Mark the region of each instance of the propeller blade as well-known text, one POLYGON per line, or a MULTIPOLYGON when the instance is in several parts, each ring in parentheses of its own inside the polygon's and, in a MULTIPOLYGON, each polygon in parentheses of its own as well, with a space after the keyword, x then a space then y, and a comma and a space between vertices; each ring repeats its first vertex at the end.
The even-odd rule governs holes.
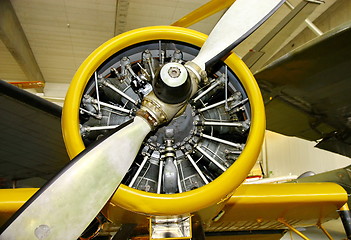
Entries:
POLYGON ((206 41, 202 47, 198 55, 192 62, 196 63, 202 70, 204 70, 223 57, 236 46, 246 38, 254 31, 278 9, 286 0, 236 0, 219 21, 214 28, 206 41))
POLYGON ((0 240, 13 240, 17 239, 26 240, 35 240, 48 239, 52 240, 71 239, 77 239, 103 207, 115 191, 121 182, 135 158, 144 139, 151 129, 148 123, 143 118, 136 116, 133 122, 123 127, 89 150, 85 150, 76 157, 57 175, 46 185, 37 192, 16 214, 6 225, 0 235, 0 240))

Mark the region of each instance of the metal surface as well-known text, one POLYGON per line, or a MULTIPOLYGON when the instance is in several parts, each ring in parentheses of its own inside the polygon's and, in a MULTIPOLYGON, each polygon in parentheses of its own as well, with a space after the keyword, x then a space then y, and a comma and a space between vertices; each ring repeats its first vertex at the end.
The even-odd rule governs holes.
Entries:
POLYGON ((309 1, 301 1, 281 22, 277 25, 260 41, 245 55, 242 59, 248 66, 253 73, 261 69, 274 54, 280 49, 287 39, 297 27, 303 23, 307 16, 308 16, 319 6, 321 2, 309 1))
POLYGON ((95 73, 86 86, 80 109, 80 116, 81 134, 86 146, 106 133, 107 126, 115 126, 126 121, 134 116, 115 111, 117 106, 127 114, 133 110, 126 110, 132 106, 115 91, 111 92, 111 87, 130 96, 137 96, 137 99, 143 99, 141 109, 133 108, 137 115, 143 115, 147 119, 151 116, 155 121, 150 122, 155 128, 160 124, 164 124, 148 136, 127 176, 124 184, 142 191, 170 194, 180 193, 198 188, 212 181, 235 161, 243 148, 250 125, 250 111, 245 92, 240 83, 230 70, 229 74, 226 66, 220 66, 207 75, 207 83, 201 83, 201 87, 198 91, 197 81, 189 81, 185 67, 181 64, 192 59, 198 52, 198 48, 177 42, 160 40, 141 44, 134 49, 130 49, 125 53, 116 53, 110 61, 101 65, 102 70, 99 74, 102 84, 97 88, 95 73), (222 124, 208 126, 195 124, 194 119, 210 119, 222 124), (202 143, 204 150, 199 154, 193 154, 194 145, 202 143), (226 166, 219 171, 212 166, 211 162, 226 166), (196 95, 196 100, 190 99, 190 105, 185 102, 191 93, 196 95), (189 163, 185 155, 191 156, 195 159, 196 164, 189 163), (150 86, 152 81, 152 92, 144 93, 145 88, 150 86), (240 127, 237 121, 246 122, 247 128, 240 127), (228 80, 225 88, 220 84, 224 78, 228 80), (227 108, 223 108, 224 101, 229 102, 227 108), (182 85, 186 81, 195 85, 182 85), (227 97, 227 93, 231 94, 230 99, 222 100, 227 97), (98 101, 100 95, 105 102, 98 101), (242 95, 246 100, 241 104, 242 95), (168 104, 174 100, 178 100, 173 104, 168 104), (240 106, 240 110, 234 109, 240 106), (176 113, 175 119, 171 120, 176 113))
POLYGON ((349 55, 351 48, 349 43, 351 38, 351 22, 337 28, 327 33, 277 60, 255 74, 263 95, 266 107, 268 129, 285 135, 298 137, 310 140, 324 139, 316 146, 327 150, 350 156, 351 133, 350 118, 351 86, 350 82, 351 76, 349 69, 351 62, 349 55))
POLYGON ((338 169, 321 173, 308 176, 305 176, 292 181, 298 183, 317 182, 333 182, 338 184, 344 188, 348 193, 351 193, 351 165, 338 169))
POLYGON ((0 80, 0 129, 1 133, 0 142, 0 178, 2 181, 0 184, 1 188, 11 187, 11 182, 17 180, 36 177, 41 179, 45 182, 61 169, 69 160, 64 144, 62 136, 60 120, 62 108, 33 94, 0 80))
MULTIPOLYGON (((255 161, 259 151, 258 147, 261 143, 263 134, 264 118, 264 112, 260 100, 259 92, 252 76, 240 59, 234 55, 230 55, 225 62, 234 73, 240 81, 248 96, 251 110, 251 115, 252 120, 247 142, 244 150, 232 166, 214 182, 197 189, 186 192, 174 194, 157 194, 144 192, 121 185, 112 199, 112 204, 117 204, 132 211, 160 215, 177 215, 194 211, 211 206, 226 198, 227 195, 240 184, 255 161), (192 204, 193 200, 197 202, 196 206, 192 204), (232 179, 233 174, 237 177, 232 179), (217 194, 208 194, 214 192, 217 194)), ((133 44, 154 41, 159 47, 159 39, 162 39, 161 45, 168 40, 185 42, 197 46, 201 46, 206 36, 191 30, 173 27, 149 27, 125 33, 105 43, 92 54, 82 65, 73 81, 66 99, 70 104, 66 105, 64 111, 63 120, 66 144, 71 157, 84 147, 78 126, 79 125, 78 116, 80 100, 87 83, 97 67, 110 57, 112 53, 118 52, 133 44)), ((159 168, 163 168, 163 160, 157 165, 153 163, 149 166, 155 168, 157 173, 159 168)), ((156 59, 160 51, 157 46, 155 53, 156 59)), ((157 175, 152 179, 161 179, 157 175)), ((173 54, 174 48, 171 48, 171 53, 173 54)), ((150 164, 152 160, 155 157, 151 156, 150 164)), ((141 57, 138 52, 137 56, 141 57)))
POLYGON ((292 184, 288 183, 286 184, 270 184, 242 185, 238 188, 223 209, 224 213, 221 218, 217 221, 212 222, 206 231, 214 231, 218 232, 229 231, 254 230, 275 229, 283 229, 287 227, 276 220, 280 218, 284 218, 286 222, 295 227, 299 227, 310 226, 326 222, 332 219, 337 219, 338 215, 337 211, 347 200, 347 194, 343 188, 336 184, 332 183, 310 183, 292 184))
POLYGON ((227 11, 211 32, 208 39, 205 43, 198 55, 192 62, 198 65, 202 70, 206 69, 207 65, 209 66, 216 62, 227 54, 231 50, 247 37, 261 25, 272 14, 284 3, 284 0, 269 0, 265 1, 259 0, 237 0, 227 11))
POLYGON ((333 240, 333 238, 330 234, 326 229, 325 227, 324 227, 320 224, 316 225, 319 227, 317 228, 320 228, 324 234, 328 237, 329 240, 333 240))
MULTIPOLYGON (((188 76, 187 70, 182 64, 175 62, 169 62, 162 66, 159 75, 153 82, 153 89, 157 97, 166 103, 171 104, 175 104, 183 102, 189 98, 193 88, 191 79, 188 76)), ((179 59, 182 61, 184 59, 179 59)))
MULTIPOLYGON (((207 236, 213 236, 239 235, 243 234, 248 235, 253 234, 274 232, 278 233, 278 230, 266 230, 269 229, 284 229, 286 226, 276 221, 280 217, 284 217, 288 223, 295 227, 303 227, 316 225, 318 223, 323 223, 331 219, 338 218, 337 210, 347 201, 347 194, 341 187, 336 184, 324 183, 310 183, 308 184, 265 184, 254 186, 243 185, 238 188, 223 209, 223 213, 215 223, 211 221, 203 226, 207 236)), ((117 206, 112 202, 105 207, 107 217, 117 224, 125 224, 138 223, 139 233, 141 227, 147 235, 148 223, 148 217, 128 211, 117 206)), ((8 212, 15 212, 20 204, 25 202, 36 189, 28 190, 10 189, 8 190, 0 190, 0 213, 8 212), (28 191, 27 198, 25 191, 28 191)), ((209 221, 215 216, 211 215, 209 221)), ((0 217, 5 216, 1 213, 0 217)))
POLYGON ((338 210, 342 222, 344 227, 347 238, 347 239, 351 239, 351 212, 347 204, 346 204, 342 206, 339 211, 338 210))
MULTIPOLYGON (((319 29, 318 28, 315 24, 312 23, 312 21, 306 18, 305 21, 305 22, 310 30, 312 30, 315 34, 319 36, 323 34, 323 32, 319 29)), ((285 3, 292 11, 295 8, 290 2, 286 1, 285 3)), ((318 3, 319 1, 320 0, 315 1, 313 0, 310 2, 318 3)))
POLYGON ((130 238, 133 236, 133 230, 135 229, 136 225, 137 224, 122 224, 122 225, 117 232, 113 237, 111 240, 129 239, 130 238))
POLYGON ((192 228, 191 230, 192 222, 192 218, 189 214, 188 216, 178 216, 158 217, 158 216, 150 218, 150 240, 157 239, 163 240, 172 239, 192 239, 192 228))
POLYGON ((144 138, 148 134, 151 129, 147 122, 143 119, 136 117, 133 122, 118 131, 91 149, 85 151, 72 160, 69 165, 65 168, 53 179, 44 187, 39 190, 16 214, 4 227, 0 235, 0 240, 31 239, 77 239, 106 203, 118 186, 134 159, 144 138), (99 191, 91 191, 92 187, 99 191))
POLYGON ((285 221, 285 219, 281 218, 279 218, 278 221, 285 225, 287 227, 292 231, 302 238, 306 240, 311 240, 308 238, 298 230, 285 221))

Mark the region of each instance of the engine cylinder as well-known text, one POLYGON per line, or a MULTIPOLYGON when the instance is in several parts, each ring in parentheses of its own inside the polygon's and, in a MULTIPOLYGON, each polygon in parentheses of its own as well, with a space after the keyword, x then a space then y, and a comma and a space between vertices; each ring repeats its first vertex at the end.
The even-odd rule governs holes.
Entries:
MULTIPOLYGON (((235 54, 231 54, 208 73, 209 81, 199 86, 199 90, 193 97, 185 109, 170 122, 150 134, 145 140, 141 150, 123 183, 110 201, 128 210, 149 215, 178 215, 195 212, 222 202, 238 187, 245 178, 257 159, 263 139, 265 124, 264 110, 261 95, 254 78, 246 66, 235 54), (224 88, 213 86, 219 79, 223 79, 224 88), (170 179, 178 183, 163 184, 170 179), (167 178, 162 174, 166 173, 176 177, 167 178), (240 99, 232 97, 240 94, 240 99)), ((139 29, 128 32, 109 40, 92 53, 83 63, 72 80, 65 102, 62 121, 64 138, 71 159, 85 148, 84 134, 80 131, 80 125, 97 131, 96 136, 103 135, 114 125, 119 125, 121 120, 133 118, 133 113, 139 109, 141 100, 154 88, 150 81, 157 73, 157 69, 162 64, 174 61, 178 64, 183 64, 196 56, 200 47, 206 39, 205 35, 189 29, 162 26, 139 29), (84 95, 100 100, 100 104, 85 106, 82 100, 84 95), (100 81, 95 84, 94 71, 110 84, 100 81), (97 119, 100 115, 104 116, 103 120, 97 119), (88 124, 98 124, 93 127, 88 124)))

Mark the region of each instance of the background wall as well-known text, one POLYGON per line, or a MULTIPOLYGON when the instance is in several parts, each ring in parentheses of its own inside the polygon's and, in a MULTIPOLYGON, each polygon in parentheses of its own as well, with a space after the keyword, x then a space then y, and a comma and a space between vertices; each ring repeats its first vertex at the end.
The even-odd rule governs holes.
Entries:
POLYGON ((347 166, 351 164, 351 159, 340 155, 323 150, 314 147, 317 143, 293 137, 284 136, 270 131, 266 131, 266 136, 262 151, 262 160, 264 164, 266 172, 269 174, 269 177, 276 177, 290 175, 299 175, 307 171, 312 171, 316 173, 319 173, 347 166))

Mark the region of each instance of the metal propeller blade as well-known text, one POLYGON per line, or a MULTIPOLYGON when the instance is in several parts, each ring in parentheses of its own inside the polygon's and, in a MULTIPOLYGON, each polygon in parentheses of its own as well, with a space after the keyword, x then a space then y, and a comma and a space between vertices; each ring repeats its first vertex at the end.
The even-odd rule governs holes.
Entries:
POLYGON ((191 61, 196 64, 203 70, 204 70, 223 57, 236 46, 246 38, 254 31, 279 8, 286 0, 236 0, 216 25, 205 42, 196 58, 191 61))
POLYGON ((137 116, 133 122, 122 128, 89 150, 85 150, 75 158, 54 178, 34 195, 16 214, 6 225, 0 236, 0 240, 46 240, 77 239, 80 235, 103 207, 118 187, 133 161, 138 152, 144 138, 149 133, 151 129, 147 121, 137 116))

